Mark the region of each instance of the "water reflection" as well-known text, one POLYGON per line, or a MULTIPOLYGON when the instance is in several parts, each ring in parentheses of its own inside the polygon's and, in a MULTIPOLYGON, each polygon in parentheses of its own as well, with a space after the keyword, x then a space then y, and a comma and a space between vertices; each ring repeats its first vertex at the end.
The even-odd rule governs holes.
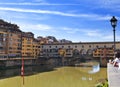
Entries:
POLYGON ((100 66, 99 62, 88 62, 86 63, 80 64, 76 64, 75 67, 76 70, 80 71, 80 73, 83 72, 83 76, 81 78, 82 81, 93 81, 93 77, 96 73, 97 75, 97 72, 100 72, 100 66))
MULTIPOLYGON (((106 68, 101 68, 99 73, 89 74, 88 71, 93 70, 94 70, 93 67, 89 66, 83 67, 79 66, 75 67, 71 66, 58 67, 53 69, 52 67, 48 67, 51 65, 47 66, 42 66, 36 67, 38 66, 30 67, 26 67, 25 70, 25 74, 27 75, 31 75, 29 76, 25 76, 25 86, 23 87, 56 87, 56 84, 59 87, 94 87, 96 83, 97 82, 107 78, 106 72, 106 68), (45 72, 46 73, 41 73, 41 72, 45 72), (50 71, 53 70, 55 71, 50 71), (49 71, 51 72, 48 72, 49 71)), ((21 84, 23 80, 22 79, 20 76, 18 76, 14 78, 10 78, 2 79, 0 81, 0 87, 22 87, 22 84, 21 84), (7 86, 4 85, 8 84, 7 85, 7 86)), ((1 71, 0 78, 6 78, 2 76, 12 77, 10 76, 13 75, 13 77, 16 73, 16 75, 20 75, 20 68, 18 69, 12 69, 1 71)), ((89 64, 91 64, 90 62, 89 64)), ((94 65, 96 65, 95 63, 94 65)))
POLYGON ((93 65, 92 70, 87 73, 91 73, 90 74, 96 73, 100 71, 100 64, 96 64, 98 65, 93 65))
POLYGON ((85 77, 82 77, 82 80, 87 80, 92 81, 92 77, 87 77, 89 78, 85 77))
MULTIPOLYGON (((38 73, 52 71, 53 69, 53 67, 51 66, 44 65, 42 66, 29 66, 25 67, 24 71, 25 69, 25 75, 30 75, 38 73)), ((21 72, 21 67, 13 69, 0 70, 0 79, 11 77, 16 76, 20 76, 21 72)))
MULTIPOLYGON (((33 66, 25 67, 24 71, 25 69, 25 75, 31 75, 43 72, 47 72, 52 71, 55 69, 54 66, 48 65, 44 65, 40 66, 33 66)), ((0 70, 0 79, 11 77, 16 76, 20 76, 21 72, 21 67, 13 69, 0 70)), ((92 73, 96 73, 100 71, 100 67, 99 63, 96 64, 92 66, 94 67, 90 67, 87 65, 88 66, 84 65, 86 66, 82 66, 83 68, 82 72, 85 73, 91 74, 92 73)), ((92 80, 92 78, 90 77, 86 78, 84 75, 82 78, 82 80, 92 80)), ((75 70, 78 70, 76 71, 81 72, 81 70, 79 66, 75 66, 75 70)))

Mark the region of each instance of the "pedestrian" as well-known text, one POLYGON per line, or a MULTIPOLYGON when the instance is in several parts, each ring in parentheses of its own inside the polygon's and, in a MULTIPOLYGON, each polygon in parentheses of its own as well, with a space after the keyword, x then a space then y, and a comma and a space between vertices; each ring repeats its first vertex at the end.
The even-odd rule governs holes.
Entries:
POLYGON ((117 52, 114 57, 114 60, 110 63, 113 64, 114 67, 119 67, 120 63, 120 53, 117 52))

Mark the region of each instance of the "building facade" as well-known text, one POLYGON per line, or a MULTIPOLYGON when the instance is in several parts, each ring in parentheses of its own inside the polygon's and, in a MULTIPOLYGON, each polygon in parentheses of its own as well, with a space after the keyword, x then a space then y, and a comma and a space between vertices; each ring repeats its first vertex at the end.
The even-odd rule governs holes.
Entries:
POLYGON ((114 49, 112 48, 104 48, 100 47, 102 48, 98 48, 93 51, 93 57, 99 58, 97 57, 107 58, 105 57, 112 58, 114 55, 114 49))
POLYGON ((8 53, 8 57, 11 58, 19 58, 20 56, 20 59, 22 55, 21 54, 22 44, 21 46, 22 37, 21 36, 22 32, 21 31, 16 28, 18 28, 16 24, 15 26, 14 26, 8 30, 8 40, 7 38, 8 44, 7 42, 8 50, 7 48, 8 53))
POLYGON ((0 58, 6 58, 7 56, 7 47, 6 49, 7 45, 7 34, 8 36, 7 32, 2 29, 0 29, 0 58))
POLYGON ((40 52, 38 51, 40 50, 39 47, 39 41, 38 40, 34 38, 34 34, 31 32, 23 32, 22 35, 22 57, 27 58, 33 58, 31 59, 36 58, 38 58, 40 52))
POLYGON ((22 38, 21 37, 21 31, 17 25, 5 22, 2 20, 0 20, 0 58, 16 58, 21 57, 21 51, 22 47, 21 42, 22 38))
MULTIPOLYGON (((106 49, 108 53, 112 54, 108 56, 111 57, 112 57, 114 53, 113 50, 113 42, 82 42, 80 43, 67 43, 61 44, 63 43, 53 44, 45 44, 41 45, 41 56, 46 57, 58 57, 60 56, 59 52, 61 48, 62 49, 66 52, 65 53, 69 52, 67 56, 67 53, 65 56, 67 57, 70 56, 68 57, 73 57, 74 54, 85 55, 92 55, 94 57, 101 57, 97 55, 101 55, 100 54, 99 52, 95 52, 95 50, 103 48, 108 48, 110 49, 106 49), (56 51, 53 51, 54 50, 56 51), (53 56, 50 56, 51 55, 53 56)), ((119 50, 120 48, 120 42, 116 42, 116 49, 119 50)))
MULTIPOLYGON (((49 36, 45 38, 41 37, 39 37, 36 39, 34 38, 34 34, 31 32, 22 32, 16 24, 12 24, 4 21, 2 20, 0 20, 0 57, 1 59, 8 58, 19 58, 23 57, 26 58, 30 58, 47 57, 45 58, 52 57, 61 57, 64 53, 64 57, 71 57, 76 56, 76 57, 80 55, 91 55, 96 58, 101 56, 104 55, 105 51, 108 57, 113 57, 114 51, 113 53, 113 49, 114 45, 113 42, 87 42, 73 43, 70 41, 64 40, 64 39, 60 42, 54 37, 53 36, 49 36)), ((116 50, 120 50, 120 42, 116 42, 116 50)))
POLYGON ((38 58, 40 55, 40 41, 36 39, 34 39, 33 42, 33 58, 38 58))

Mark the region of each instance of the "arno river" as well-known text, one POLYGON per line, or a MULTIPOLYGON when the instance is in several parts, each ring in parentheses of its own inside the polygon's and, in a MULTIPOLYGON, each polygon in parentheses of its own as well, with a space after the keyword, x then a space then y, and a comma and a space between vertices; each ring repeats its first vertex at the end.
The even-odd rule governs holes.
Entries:
MULTIPOLYGON (((53 67, 47 66, 28 66, 24 68, 24 71, 25 75, 32 75, 38 73, 46 72, 54 70, 53 69, 53 67)), ((4 70, 5 69, 0 70, 0 79, 2 79, 16 76, 20 76, 21 74, 21 67, 16 68, 11 69, 9 68, 10 69, 6 69, 4 70)))
POLYGON ((77 65, 75 66, 63 66, 55 68, 51 67, 50 65, 46 66, 33 66, 25 67, 25 73, 24 80, 25 82, 23 86, 22 81, 23 80, 21 76, 20 77, 20 72, 21 72, 20 68, 14 69, 0 70, 0 87, 95 87, 96 84, 103 81, 108 78, 107 77, 106 68, 100 68, 98 64, 90 67, 86 66, 82 66, 82 67, 77 65))

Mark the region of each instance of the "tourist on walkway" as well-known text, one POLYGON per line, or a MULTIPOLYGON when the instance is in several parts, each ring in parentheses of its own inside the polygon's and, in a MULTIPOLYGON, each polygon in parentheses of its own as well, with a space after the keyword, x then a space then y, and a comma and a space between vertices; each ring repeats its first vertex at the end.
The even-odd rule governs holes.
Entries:
POLYGON ((120 53, 118 51, 114 57, 114 60, 110 63, 113 64, 114 67, 120 67, 119 64, 120 66, 120 53))

